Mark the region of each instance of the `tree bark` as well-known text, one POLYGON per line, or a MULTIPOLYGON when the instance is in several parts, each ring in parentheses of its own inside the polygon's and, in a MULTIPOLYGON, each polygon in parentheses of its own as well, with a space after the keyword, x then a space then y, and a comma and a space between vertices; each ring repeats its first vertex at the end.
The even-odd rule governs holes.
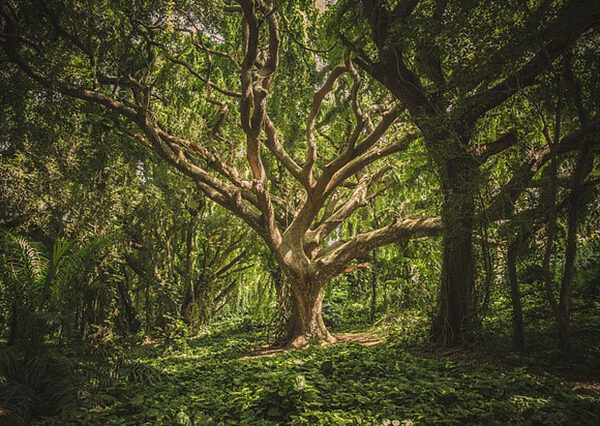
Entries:
POLYGON ((473 163, 467 159, 456 158, 452 160, 446 160, 442 172, 442 189, 444 193, 444 201, 442 211, 443 231, 443 255, 439 307, 438 313, 432 328, 432 341, 445 346, 456 346, 467 342, 470 338, 473 330, 474 316, 472 301, 472 294, 474 286, 474 270, 472 236, 475 205, 475 194, 477 171, 473 163))
POLYGON ((145 319, 144 332, 147 337, 150 336, 152 327, 151 320, 151 315, 150 292, 150 285, 147 285, 145 289, 144 296, 145 300, 144 307, 145 315, 145 319))
POLYGON ((577 250, 577 228, 580 220, 585 214, 585 201, 583 195, 582 185, 592 169, 594 158, 589 141, 586 141, 585 147, 579 154, 573 176, 572 181, 573 189, 570 195, 567 216, 567 238, 565 252, 564 270, 561 285, 557 316, 559 340, 559 345, 561 350, 564 354, 568 354, 571 349, 570 316, 570 292, 571 284, 575 274, 575 262, 577 250))
POLYGON ((376 304, 377 296, 377 277, 375 273, 373 272, 371 276, 371 291, 370 312, 370 323, 373 324, 375 319, 376 304))
POLYGON ((328 331, 323 321, 322 315, 323 289, 323 285, 319 283, 309 282, 302 280, 293 280, 290 287, 291 289, 293 302, 290 316, 287 326, 287 341, 290 346, 296 348, 305 346, 312 341, 319 340, 323 342, 331 343, 336 340, 328 331))
POLYGON ((189 325, 191 321, 189 309, 193 299, 193 291, 192 276, 193 272, 192 267, 192 263, 193 240, 195 229, 195 225, 197 220, 199 209, 194 210, 190 210, 190 218, 187 225, 185 237, 186 254, 185 255, 185 267, 183 277, 184 289, 184 293, 181 306, 181 316, 184 322, 189 325))
POLYGON ((141 326, 140 322, 138 319, 138 315, 133 302, 129 291, 125 284, 127 282, 131 282, 124 264, 121 264, 120 267, 124 280, 117 280, 117 289, 123 305, 125 321, 126 322, 128 331, 134 333, 139 331, 141 326))
POLYGON ((485 273, 485 281, 483 291, 484 293, 482 297, 481 309, 477 308, 478 312, 477 324, 479 328, 487 315, 491 294, 491 288, 493 280, 493 275, 494 271, 492 258, 490 252, 488 227, 487 223, 483 223, 481 247, 485 273))
POLYGON ((125 286, 124 282, 118 280, 117 287, 123 306, 128 329, 131 332, 135 332, 139 331, 140 327, 140 323, 137 317, 137 313, 133 304, 129 293, 125 286))
POLYGON ((523 242, 523 236, 521 233, 514 242, 509 247, 507 255, 507 261, 508 277, 511 293, 511 299, 513 310, 512 314, 513 326, 513 344, 516 350, 520 352, 524 352, 523 315, 522 317, 521 298, 520 291, 518 283, 516 263, 518 255, 523 242))
POLYGON ((275 328, 274 339, 276 343, 288 343, 287 340, 289 336, 289 330, 288 330, 293 310, 293 300, 291 296, 290 287, 288 282, 286 282, 285 277, 279 265, 270 265, 269 269, 272 281, 276 291, 278 309, 275 328))
POLYGON ((187 325, 191 325, 192 321, 191 314, 192 293, 193 291, 191 283, 186 283, 180 309, 180 314, 182 319, 187 325))

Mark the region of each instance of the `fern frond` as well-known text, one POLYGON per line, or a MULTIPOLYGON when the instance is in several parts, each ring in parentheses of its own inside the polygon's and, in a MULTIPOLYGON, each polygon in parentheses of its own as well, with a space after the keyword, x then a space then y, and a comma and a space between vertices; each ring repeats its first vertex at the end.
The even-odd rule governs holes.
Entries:
POLYGON ((0 264, 0 269, 3 280, 7 281, 14 291, 31 296, 37 291, 40 281, 44 274, 49 260, 45 254, 45 250, 42 244, 30 241, 23 237, 13 234, 8 231, 3 231, 0 237, 2 240, 2 258, 0 264))
POLYGON ((70 241, 56 240, 53 245, 52 252, 50 259, 41 283, 40 291, 37 293, 43 301, 48 299, 50 295, 52 283, 63 262, 68 258, 68 254, 74 244, 74 241, 70 241))
POLYGON ((108 248, 114 244, 116 240, 116 234, 107 234, 107 235, 93 239, 79 248, 72 248, 69 254, 64 260, 56 275, 57 288, 66 286, 73 277, 85 270, 91 265, 95 264, 102 255, 104 250, 108 248))
POLYGON ((15 346, 4 346, 0 348, 0 374, 7 377, 13 377, 20 364, 22 360, 23 354, 19 348, 15 346))

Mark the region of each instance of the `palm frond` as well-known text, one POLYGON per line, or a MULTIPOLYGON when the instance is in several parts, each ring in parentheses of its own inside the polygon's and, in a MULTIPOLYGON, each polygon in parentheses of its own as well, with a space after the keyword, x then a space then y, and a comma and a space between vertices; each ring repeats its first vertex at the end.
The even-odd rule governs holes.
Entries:
POLYGON ((96 238, 89 241, 80 248, 72 248, 69 254, 62 262, 61 266, 56 273, 55 277, 58 288, 68 285, 69 281, 78 274, 83 272, 91 265, 95 264, 102 255, 103 251, 114 244, 116 240, 116 234, 107 234, 107 235, 96 238))
POLYGON ((0 270, 3 280, 5 280, 14 288, 21 288, 21 290, 30 292, 34 291, 41 278, 44 274, 49 260, 45 254, 45 250, 42 244, 30 241, 24 237, 13 234, 7 231, 2 231, 0 238, 2 242, 2 260, 0 263, 0 270))
POLYGON ((41 286, 37 294, 41 297, 41 301, 47 300, 50 294, 52 283, 62 264, 68 257, 69 252, 74 245, 74 241, 56 240, 53 245, 51 256, 48 263, 48 267, 46 268, 41 286))

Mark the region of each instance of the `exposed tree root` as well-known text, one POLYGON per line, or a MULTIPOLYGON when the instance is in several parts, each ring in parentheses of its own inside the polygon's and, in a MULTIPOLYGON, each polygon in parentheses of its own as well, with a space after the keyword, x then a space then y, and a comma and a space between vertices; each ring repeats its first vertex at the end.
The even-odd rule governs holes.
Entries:
POLYGON ((382 338, 374 334, 364 333, 340 333, 332 334, 328 333, 329 338, 323 339, 317 339, 309 340, 302 336, 297 337, 288 346, 275 346, 269 345, 261 346, 251 354, 241 359, 252 359, 276 356, 276 355, 305 347, 314 342, 322 346, 329 346, 333 344, 350 343, 357 343, 366 346, 373 346, 385 342, 382 338))

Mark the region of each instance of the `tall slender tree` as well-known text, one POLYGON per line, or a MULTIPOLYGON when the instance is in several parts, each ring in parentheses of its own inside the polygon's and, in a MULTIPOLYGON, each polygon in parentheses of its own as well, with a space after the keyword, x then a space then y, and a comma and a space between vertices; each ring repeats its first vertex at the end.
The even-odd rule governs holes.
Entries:
POLYGON ((454 345, 469 340, 475 325, 475 309, 472 297, 475 283, 473 244, 473 231, 482 215, 492 221, 510 214, 518 197, 527 186, 528 182, 549 158, 566 149, 580 148, 590 133, 589 127, 563 137, 553 150, 543 147, 528 156, 483 215, 476 208, 476 196, 479 190, 481 167, 489 158, 521 142, 517 129, 505 128, 496 140, 486 137, 486 122, 493 120, 493 113, 517 95, 538 83, 541 77, 552 71, 556 61, 568 54, 575 44, 591 31, 597 31, 600 20, 600 3, 593 0, 518 2, 504 2, 429 0, 363 0, 339 2, 335 21, 342 41, 356 56, 355 63, 384 85, 410 116, 413 123, 421 132, 429 156, 435 165, 443 196, 442 216, 443 230, 443 265, 441 275, 439 310, 433 327, 433 338, 443 344, 454 345))

